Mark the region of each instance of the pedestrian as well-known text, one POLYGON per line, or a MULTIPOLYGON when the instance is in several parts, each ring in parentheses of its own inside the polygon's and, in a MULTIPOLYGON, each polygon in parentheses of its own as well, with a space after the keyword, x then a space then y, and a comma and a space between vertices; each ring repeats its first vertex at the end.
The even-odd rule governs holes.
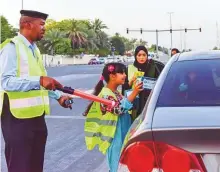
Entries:
POLYGON ((176 54, 181 52, 176 48, 173 48, 171 51, 171 56, 175 55, 176 54))
MULTIPOLYGON (((138 46, 135 50, 134 56, 135 58, 134 64, 128 65, 126 82, 125 83, 123 86, 123 94, 124 94, 126 90, 132 89, 134 86, 134 81, 139 77, 148 77, 156 79, 158 78, 160 73, 159 72, 156 68, 156 66, 155 61, 151 58, 150 60, 148 56, 148 51, 146 47, 144 46, 138 46)), ((132 114, 132 119, 134 120, 142 111, 150 94, 151 90, 144 90, 140 92, 139 97, 137 100, 137 102, 133 108, 131 112, 128 113, 132 114)))
POLYGON ((126 76, 125 72, 126 68, 124 64, 118 63, 109 63, 104 67, 101 78, 95 88, 94 94, 99 96, 99 97, 114 101, 116 102, 116 106, 112 108, 102 104, 96 102, 92 102, 88 107, 86 111, 85 134, 85 138, 87 149, 91 151, 97 144, 99 148, 99 151, 107 155, 107 161, 111 172, 116 172, 118 168, 120 153, 123 143, 125 137, 128 131, 131 124, 131 118, 129 114, 128 115, 128 110, 132 108, 132 103, 135 98, 140 92, 142 87, 142 82, 134 86, 134 89, 130 96, 126 98, 122 96, 120 92, 117 90, 120 85, 124 84, 126 76), (103 81, 107 82, 105 87, 103 81))
POLYGON ((70 97, 62 95, 60 91, 53 91, 57 88, 62 88, 63 86, 53 78, 47 77, 47 73, 43 65, 43 59, 35 42, 41 40, 45 32, 45 21, 48 15, 40 12, 35 11, 21 10, 20 25, 20 33, 12 39, 6 43, 0 53, 0 103, 1 125, 3 136, 5 143, 5 156, 8 169, 8 172, 42 172, 43 168, 45 148, 47 137, 47 127, 45 121, 45 115, 50 113, 49 97, 56 99, 63 108, 71 108, 71 105, 65 105, 65 101, 70 99, 70 97))

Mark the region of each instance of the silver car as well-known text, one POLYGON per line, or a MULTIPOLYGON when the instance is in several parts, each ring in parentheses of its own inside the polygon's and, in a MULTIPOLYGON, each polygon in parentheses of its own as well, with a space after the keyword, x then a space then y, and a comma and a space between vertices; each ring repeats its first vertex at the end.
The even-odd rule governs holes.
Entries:
POLYGON ((135 121, 131 127, 129 132, 126 137, 124 145, 121 154, 118 172, 220 172, 220 51, 209 51, 207 52, 190 52, 176 55, 171 58, 163 70, 149 98, 141 115, 135 121))

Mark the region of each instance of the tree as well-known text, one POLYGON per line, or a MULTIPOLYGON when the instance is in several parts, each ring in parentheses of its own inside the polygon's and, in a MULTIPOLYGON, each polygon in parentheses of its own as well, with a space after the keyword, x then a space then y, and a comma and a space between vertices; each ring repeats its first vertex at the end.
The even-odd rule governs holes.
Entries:
POLYGON ((52 55, 56 54, 58 47, 61 47, 59 46, 68 40, 64 40, 68 38, 66 38, 66 33, 62 32, 58 31, 60 30, 54 29, 52 29, 47 32, 46 33, 44 39, 42 41, 43 46, 47 53, 52 55))
POLYGON ((85 48, 85 47, 87 43, 87 34, 85 32, 85 28, 82 28, 86 26, 82 23, 76 20, 72 19, 71 23, 71 27, 68 33, 69 37, 69 38, 71 41, 71 45, 73 49, 81 48, 85 48))
POLYGON ((94 30, 96 34, 98 34, 104 29, 108 29, 108 27, 99 19, 95 19, 94 22, 93 20, 89 26, 89 29, 93 29, 94 30))
POLYGON ((156 45, 154 44, 153 43, 149 49, 150 52, 156 52, 156 45))
POLYGON ((147 47, 148 47, 148 42, 141 39, 140 40, 136 42, 136 46, 140 46, 141 45, 147 47))
POLYGON ((94 19, 96 20, 92 21, 91 22, 87 24, 89 31, 91 30, 95 33, 95 37, 96 41, 97 44, 96 44, 98 48, 110 48, 110 46, 108 36, 105 32, 101 31, 104 29, 108 29, 108 27, 99 19, 94 19))
POLYGON ((129 51, 134 50, 135 44, 137 40, 138 39, 132 39, 130 40, 124 37, 121 37, 123 42, 124 42, 125 47, 125 51, 129 51))
POLYGON ((94 50, 98 50, 98 47, 99 41, 94 30, 91 29, 87 31, 87 48, 91 50, 92 53, 94 50))
POLYGON ((215 46, 213 49, 214 50, 218 50, 218 47, 215 46))
POLYGON ((105 32, 101 31, 99 34, 98 42, 99 40, 98 45, 99 48, 103 48, 106 49, 104 48, 110 49, 111 48, 110 41, 108 36, 105 32))
POLYGON ((18 30, 14 28, 10 25, 8 21, 4 16, 0 16, 1 24, 1 43, 5 41, 5 40, 9 38, 14 38, 12 37, 16 36, 16 33, 18 30))
POLYGON ((125 51, 125 46, 123 41, 119 34, 115 33, 117 34, 111 38, 111 43, 114 48, 115 46, 116 54, 118 52, 120 55, 124 55, 125 51))

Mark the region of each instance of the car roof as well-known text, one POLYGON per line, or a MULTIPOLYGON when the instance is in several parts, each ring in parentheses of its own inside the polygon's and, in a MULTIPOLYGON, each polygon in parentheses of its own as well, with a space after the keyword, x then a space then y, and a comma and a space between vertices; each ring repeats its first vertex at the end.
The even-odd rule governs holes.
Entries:
POLYGON ((218 50, 212 50, 208 51, 198 51, 186 52, 178 54, 176 55, 179 55, 177 61, 181 61, 196 60, 200 60, 215 59, 220 59, 220 51, 218 50))

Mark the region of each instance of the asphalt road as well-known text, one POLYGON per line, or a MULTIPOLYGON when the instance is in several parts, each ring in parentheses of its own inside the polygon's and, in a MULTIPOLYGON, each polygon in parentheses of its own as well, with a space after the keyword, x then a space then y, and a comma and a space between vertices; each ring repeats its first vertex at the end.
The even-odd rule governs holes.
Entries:
MULTIPOLYGON (((83 128, 84 130, 84 118, 82 114, 89 102, 85 100, 78 98, 74 98, 73 110, 65 109, 59 106, 56 100, 51 100, 51 115, 46 117, 47 124, 48 128, 48 136, 45 155, 44 172, 108 172, 107 165, 105 161, 105 157, 97 150, 87 151, 85 146, 84 135, 83 128)), ((64 85, 77 89, 91 93, 95 85, 99 80, 103 65, 87 66, 89 65, 77 65, 73 66, 66 66, 50 68, 47 69, 48 75, 54 77, 64 85)), ((1 172, 7 172, 4 155, 4 142, 1 136, 1 172)), ((165 56, 164 58, 160 59, 161 61, 168 60, 165 56)))

